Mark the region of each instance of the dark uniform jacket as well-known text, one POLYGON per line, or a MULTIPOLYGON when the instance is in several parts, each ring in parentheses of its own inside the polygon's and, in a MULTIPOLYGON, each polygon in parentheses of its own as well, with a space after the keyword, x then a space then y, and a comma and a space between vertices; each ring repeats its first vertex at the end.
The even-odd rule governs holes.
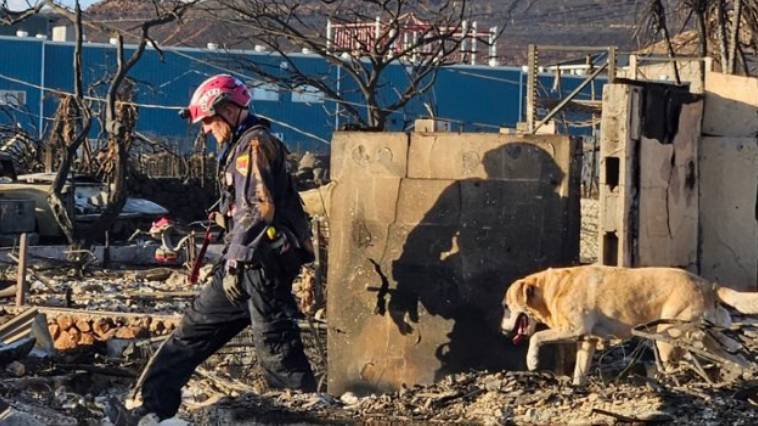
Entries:
POLYGON ((287 157, 288 152, 284 144, 271 134, 267 125, 251 114, 238 128, 232 140, 220 157, 220 174, 221 212, 231 224, 227 229, 225 259, 239 262, 254 263, 256 254, 261 244, 267 244, 267 228, 272 224, 277 231, 286 235, 289 243, 296 249, 302 249, 302 244, 311 238, 310 226, 294 182, 288 168, 287 157))

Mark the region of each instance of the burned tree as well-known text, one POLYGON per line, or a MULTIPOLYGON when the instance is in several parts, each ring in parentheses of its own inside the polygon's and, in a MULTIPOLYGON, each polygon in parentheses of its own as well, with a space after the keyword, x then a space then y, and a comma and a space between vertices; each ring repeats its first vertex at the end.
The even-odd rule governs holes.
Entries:
POLYGON ((671 38, 670 21, 675 20, 682 20, 681 31, 690 28, 696 31, 698 38, 697 55, 704 57, 713 54, 720 65, 722 72, 736 74, 738 64, 742 64, 741 72, 747 76, 751 72, 746 57, 745 51, 758 52, 758 2, 745 0, 719 0, 715 1, 699 0, 680 0, 674 1, 650 0, 644 15, 640 29, 654 35, 662 34, 666 44, 669 56, 673 57, 676 53, 671 38))
POLYGON ((483 45, 494 42, 493 31, 481 33, 466 24, 471 18, 465 1, 392 0, 379 2, 371 0, 348 1, 318 0, 305 2, 293 0, 218 0, 223 8, 208 8, 207 13, 234 23, 245 30, 243 38, 257 40, 268 50, 282 59, 278 67, 249 61, 242 64, 265 82, 296 92, 319 95, 338 104, 340 110, 359 128, 384 129, 389 116, 432 87, 439 68, 473 53, 464 49, 467 39, 475 47, 478 40, 483 45), (294 58, 300 52, 316 54, 338 68, 343 81, 333 81, 305 69, 294 58), (388 73, 391 64, 402 64, 403 82, 393 81, 395 96, 381 99, 378 94, 380 88, 389 84, 388 73), (358 102, 348 100, 357 94, 358 102))
POLYGON ((49 138, 50 145, 60 149, 61 157, 49 195, 49 199, 55 218, 69 243, 76 248, 87 248, 110 228, 122 209, 126 199, 126 182, 128 149, 134 136, 134 127, 136 120, 136 107, 131 98, 132 88, 127 77, 131 69, 139 62, 149 43, 160 53, 158 46, 150 37, 151 29, 182 18, 185 12, 195 5, 200 0, 182 1, 150 0, 152 15, 130 27, 120 28, 108 26, 100 22, 85 20, 77 0, 73 11, 52 0, 35 1, 27 10, 16 12, 9 11, 5 0, 0 6, 0 20, 10 24, 22 21, 47 7, 74 24, 76 32, 76 41, 74 57, 74 93, 62 95, 49 138), (105 118, 101 124, 107 138, 108 152, 101 167, 108 172, 104 174, 109 188, 106 206, 94 224, 85 232, 78 231, 71 209, 64 200, 64 190, 74 191, 74 181, 71 177, 80 146, 89 147, 87 140, 90 136, 93 118, 92 107, 95 102, 103 104, 105 118), (104 99, 84 95, 81 52, 84 27, 97 32, 115 35, 117 41, 116 70, 107 81, 107 92, 104 99), (129 56, 125 55, 124 36, 137 40, 129 56))
MULTIPOLYGON (((76 157, 79 148, 88 136, 91 124, 91 115, 90 108, 84 101, 82 90, 81 50, 83 37, 81 8, 77 0, 75 7, 76 43, 74 57, 74 94, 61 99, 50 138, 51 145, 57 143, 62 149, 62 158, 48 196, 48 201, 51 207, 54 217, 69 243, 75 248, 79 248, 79 243, 75 225, 75 221, 69 208, 63 200, 63 191, 70 174, 72 163, 76 157)), ((72 186, 71 191, 76 190, 72 186)))

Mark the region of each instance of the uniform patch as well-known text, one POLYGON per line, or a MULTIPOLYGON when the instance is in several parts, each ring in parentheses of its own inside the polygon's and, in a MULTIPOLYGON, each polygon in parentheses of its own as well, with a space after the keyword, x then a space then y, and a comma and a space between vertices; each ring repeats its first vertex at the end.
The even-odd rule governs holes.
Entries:
POLYGON ((246 176, 248 175, 249 163, 250 159, 248 154, 243 154, 236 158, 236 169, 242 176, 246 176))

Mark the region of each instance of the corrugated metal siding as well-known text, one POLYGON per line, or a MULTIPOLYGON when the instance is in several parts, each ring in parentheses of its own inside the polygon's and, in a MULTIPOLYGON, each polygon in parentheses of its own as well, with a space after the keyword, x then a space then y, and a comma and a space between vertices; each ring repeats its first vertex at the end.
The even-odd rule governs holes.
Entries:
MULTIPOLYGON (((42 43, 39 39, 25 38, 23 39, 15 39, 13 43, 3 43, 0 47, 0 74, 28 82, 34 85, 40 85, 42 52, 41 51, 42 43)), ((19 123, 28 130, 37 130, 39 125, 39 110, 40 90, 33 87, 12 82, 4 79, 0 79, 0 90, 24 91, 26 95, 26 104, 17 109, 10 109, 15 115, 19 123)), ((8 118, 4 113, 0 117, 0 122, 7 122, 8 118)))
MULTIPOLYGON (((430 108, 436 116, 454 121, 454 127, 467 131, 496 131, 499 126, 514 127, 522 115, 526 78, 520 68, 459 65, 441 69, 431 90, 408 103, 404 108, 390 116, 389 128, 394 130, 409 129, 416 117, 429 114, 430 108)), ((249 61, 264 65, 275 72, 285 66, 280 56, 263 53, 210 51, 191 49, 164 49, 162 58, 155 50, 148 49, 129 75, 136 83, 135 97, 138 103, 178 107, 186 104, 196 86, 210 75, 231 70, 252 85, 263 83, 250 70, 249 61)), ((73 44, 45 42, 41 40, 0 37, 0 73, 39 85, 41 72, 41 48, 45 51, 45 87, 70 92, 73 87, 73 44)), ((335 126, 346 122, 346 115, 336 116, 337 106, 331 99, 325 99, 323 103, 310 104, 293 102, 292 89, 280 88, 278 100, 253 100, 256 112, 318 136, 328 141, 335 126)), ((137 128, 145 133, 171 139, 184 149, 190 148, 197 130, 186 125, 173 109, 142 107, 137 128)), ((354 83, 334 66, 314 55, 293 55, 294 66, 320 78, 340 93, 356 108, 365 114, 364 101, 354 83)), ((83 52, 84 86, 89 87, 114 72, 116 49, 111 45, 85 44, 83 52)), ((289 128, 274 124, 273 128, 293 150, 328 151, 328 145, 289 128)), ((394 65, 386 74, 381 86, 380 97, 385 100, 394 100, 407 83, 407 74, 402 65, 394 65)), ((24 127, 32 128, 39 113, 39 90, 14 84, 0 78, 0 90, 26 89, 29 111, 26 119, 18 119, 24 127)), ((539 80, 541 96, 556 97, 554 76, 542 75, 539 80)), ((560 92, 565 95, 582 81, 583 77, 561 76, 560 92)), ((58 98, 48 93, 44 105, 44 116, 51 117, 54 113, 58 98)), ((93 94, 104 98, 107 85, 102 81, 93 94)), ((580 98, 589 99, 588 87, 580 98)), ((602 95, 597 88, 597 99, 602 95)), ((126 57, 132 53, 126 49, 126 57)))

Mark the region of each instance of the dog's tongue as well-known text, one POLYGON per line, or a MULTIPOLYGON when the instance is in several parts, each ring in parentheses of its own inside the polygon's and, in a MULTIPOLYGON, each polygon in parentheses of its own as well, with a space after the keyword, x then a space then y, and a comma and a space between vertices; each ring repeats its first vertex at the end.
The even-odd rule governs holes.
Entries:
POLYGON ((516 334, 516 335, 512 340, 512 341, 514 345, 518 345, 523 341, 524 337, 524 335, 520 334, 516 334))
POLYGON ((526 329, 528 325, 528 320, 526 316, 522 314, 517 320, 516 330, 516 334, 512 340, 515 345, 519 345, 523 340, 526 334, 526 329))

